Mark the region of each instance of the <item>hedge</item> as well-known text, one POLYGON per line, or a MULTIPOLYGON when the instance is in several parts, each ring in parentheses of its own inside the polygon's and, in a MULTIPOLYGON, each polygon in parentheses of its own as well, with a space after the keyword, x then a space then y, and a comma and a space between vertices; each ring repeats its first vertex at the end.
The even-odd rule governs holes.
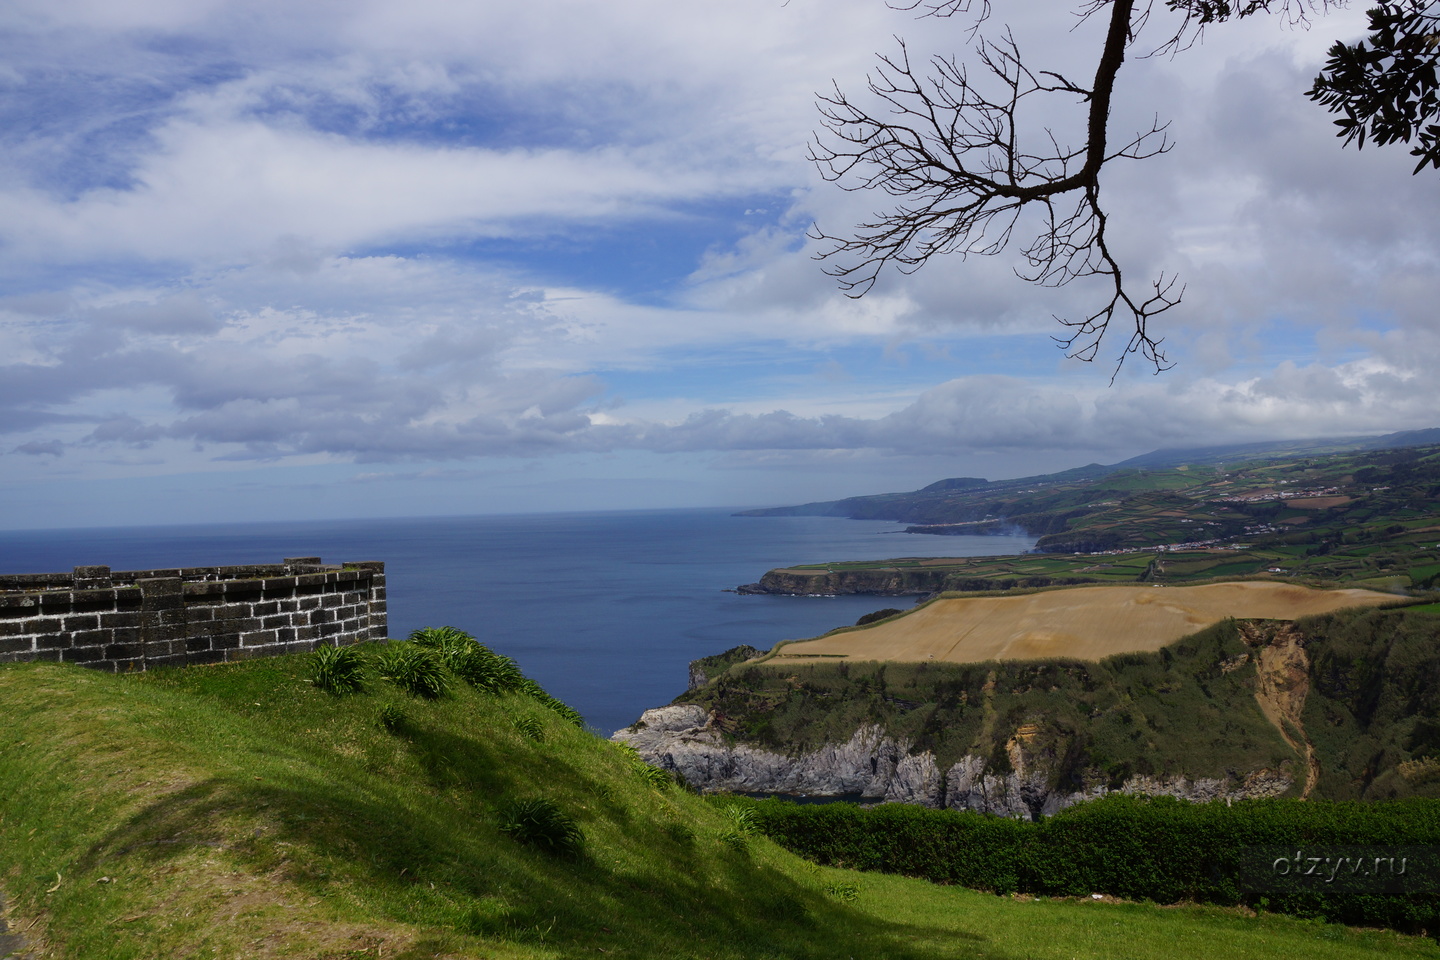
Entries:
POLYGON ((847 803, 801 805, 777 800, 726 799, 750 805, 756 826, 779 844, 819 863, 912 876, 1004 894, 1017 892, 1055 896, 1082 896, 1094 893, 1165 903, 1188 901, 1250 907, 1350 924, 1440 933, 1440 799, 1412 799, 1375 803, 1275 800, 1193 803, 1172 798, 1112 794, 1035 822, 896 804, 867 808, 847 803))

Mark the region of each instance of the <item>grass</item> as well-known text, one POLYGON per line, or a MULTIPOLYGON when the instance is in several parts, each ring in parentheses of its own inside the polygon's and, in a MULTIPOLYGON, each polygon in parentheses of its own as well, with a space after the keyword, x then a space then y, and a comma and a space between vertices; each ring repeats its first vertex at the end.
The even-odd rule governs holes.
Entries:
POLYGON ((130 676, 107 675, 62 664, 0 666, 0 870, 13 928, 25 932, 37 956, 91 960, 176 957, 397 958, 433 957, 554 958, 603 955, 628 958, 892 958, 1187 958, 1223 949, 1227 958, 1438 957, 1436 945, 1423 939, 1209 909, 1128 904, 1016 900, 900 878, 815 867, 753 835, 722 809, 678 789, 657 789, 639 777, 627 752, 586 733, 528 693, 493 693, 457 682, 441 700, 415 698, 387 682, 341 698, 314 689, 304 656, 130 676), (583 856, 557 856, 515 836, 516 804, 543 799, 584 834, 583 856), (543 728, 540 741, 516 728, 517 717, 543 728), (388 713, 404 720, 389 727, 376 721, 388 713))

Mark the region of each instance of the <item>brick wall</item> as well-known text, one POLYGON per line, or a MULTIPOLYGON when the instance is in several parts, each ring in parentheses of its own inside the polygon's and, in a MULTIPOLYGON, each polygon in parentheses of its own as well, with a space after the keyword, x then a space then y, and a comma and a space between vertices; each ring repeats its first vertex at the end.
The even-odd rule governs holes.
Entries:
POLYGON ((384 563, 373 561, 327 565, 315 557, 301 557, 277 564, 119 571, 103 566, 76 567, 70 574, 0 575, 0 662, 43 660, 73 662, 109 671, 142 670, 150 667, 223 662, 386 638, 387 626, 384 563))

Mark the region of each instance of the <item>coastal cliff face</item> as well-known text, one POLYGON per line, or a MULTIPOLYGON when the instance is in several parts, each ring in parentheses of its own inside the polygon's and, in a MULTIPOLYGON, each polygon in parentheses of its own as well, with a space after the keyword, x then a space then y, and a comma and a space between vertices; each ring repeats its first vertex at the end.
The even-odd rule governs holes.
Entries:
POLYGON ((765 573, 759 582, 738 587, 737 593, 802 596, 829 596, 859 594, 883 596, 921 596, 944 591, 986 591, 1082 584, 1092 582, 1089 578, 1030 577, 1009 579, 989 579, 971 576, 945 567, 914 567, 841 570, 776 569, 765 573))
POLYGON ((647 761, 681 775, 699 790, 858 798, 872 802, 904 802, 1023 818, 1049 815, 1068 806, 1116 790, 1129 793, 1173 796, 1192 800, 1237 799, 1278 796, 1291 788, 1294 780, 1286 771, 1262 769, 1237 777, 1195 779, 1136 775, 1114 785, 1101 782, 1070 790, 1053 785, 1049 763, 1026 748, 1023 729, 1005 745, 1010 770, 995 773, 985 758, 966 755, 943 771, 930 751, 912 752, 912 743, 889 736, 880 725, 863 725, 846 741, 790 756, 742 743, 730 742, 716 727, 714 715, 698 705, 679 704, 646 711, 638 723, 615 734, 613 739, 632 745, 647 761))

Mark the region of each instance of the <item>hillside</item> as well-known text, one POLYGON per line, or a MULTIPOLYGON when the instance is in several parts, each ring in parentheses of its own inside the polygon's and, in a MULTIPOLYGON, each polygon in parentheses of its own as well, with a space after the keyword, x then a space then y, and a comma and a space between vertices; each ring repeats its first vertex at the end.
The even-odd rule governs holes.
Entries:
POLYGON ((977 958, 1181 958, 1184 945, 1225 941, 1229 957, 1436 957, 1440 952, 1424 939, 1209 908, 1006 898, 913 880, 813 866, 767 842, 719 806, 659 781, 623 750, 579 729, 531 695, 486 693, 451 678, 451 694, 434 702, 410 697, 372 674, 363 693, 338 698, 311 687, 305 658, 290 657, 121 677, 41 662, 0 667, 5 723, 0 743, 0 873, 10 930, 26 940, 29 956, 83 960, 192 957, 388 958, 553 958, 604 955, 634 958, 950 958, 957 942, 977 958), (554 854, 503 829, 515 800, 550 800, 584 832, 577 855, 554 854))
POLYGON ((1038 536, 1038 555, 961 559, 903 559, 873 562, 812 564, 772 571, 741 592, 817 594, 830 593, 924 594, 945 590, 976 590, 1141 580, 1181 583, 1205 579, 1271 573, 1318 582, 1358 583, 1383 589, 1428 588, 1440 580, 1440 445, 1268 458, 1223 466, 1182 464, 1162 469, 1112 469, 1102 476, 1068 477, 1062 474, 1000 484, 944 486, 945 481, 914 493, 841 501, 849 515, 900 520, 928 533, 979 533, 1021 529, 1038 536))

